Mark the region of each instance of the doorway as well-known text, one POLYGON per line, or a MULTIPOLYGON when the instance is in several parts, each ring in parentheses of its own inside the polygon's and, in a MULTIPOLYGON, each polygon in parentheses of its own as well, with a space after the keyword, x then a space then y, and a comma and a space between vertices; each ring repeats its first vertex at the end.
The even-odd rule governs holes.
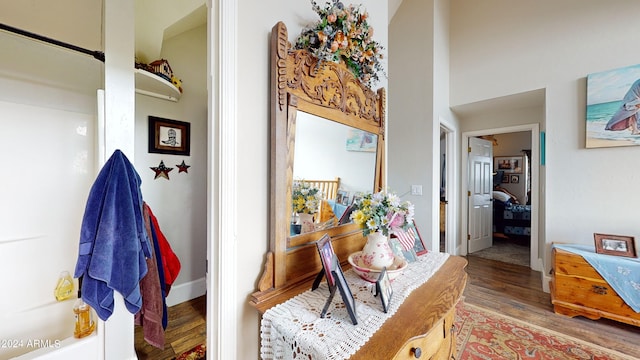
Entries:
POLYGON ((433 159, 439 163, 439 180, 438 184, 439 202, 439 209, 434 208, 434 214, 438 214, 439 218, 439 251, 453 254, 459 254, 458 244, 456 242, 458 225, 457 214, 457 191, 459 175, 456 164, 458 146, 456 142, 457 133, 452 125, 440 117, 440 148, 438 156, 439 160, 433 159))
POLYGON ((440 179, 439 192, 440 196, 439 207, 439 229, 440 239, 439 252, 446 252, 446 214, 447 206, 446 188, 447 184, 446 173, 446 131, 441 126, 440 131, 440 179))
MULTIPOLYGON (((531 141, 531 156, 530 161, 531 173, 530 177, 531 185, 530 201, 531 207, 531 234, 529 242, 530 250, 530 268, 537 271, 541 271, 542 267, 539 254, 539 190, 538 192, 539 184, 539 124, 529 124, 509 127, 481 130, 462 133, 462 139, 463 149, 461 159, 463 166, 461 166, 462 174, 461 179, 468 179, 469 175, 467 167, 469 156, 466 148, 470 138, 475 137, 522 132, 529 132, 531 141)), ((467 211, 462 211, 461 228, 466 232, 470 221, 467 211)), ((462 241, 460 254, 467 255, 469 252, 467 241, 462 241)), ((469 205, 469 196, 463 196, 460 203, 463 209, 467 209, 469 205)), ((461 185, 462 189, 461 193, 467 193, 467 181, 463 181, 461 185)))

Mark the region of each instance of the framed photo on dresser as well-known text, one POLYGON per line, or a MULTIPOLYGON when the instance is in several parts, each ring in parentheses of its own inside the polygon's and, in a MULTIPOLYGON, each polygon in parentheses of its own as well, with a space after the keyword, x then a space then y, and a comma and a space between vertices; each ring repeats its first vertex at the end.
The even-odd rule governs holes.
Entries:
POLYGON ((393 291, 386 267, 381 271, 379 278, 376 282, 376 296, 380 295, 381 303, 382 303, 384 312, 386 313, 388 312, 389 306, 393 293, 393 291))
POLYGON ((353 325, 357 325, 358 322, 356 310, 356 302, 354 297, 349 287, 343 272, 339 263, 338 263, 332 273, 335 278, 336 282, 336 287, 339 289, 342 299, 347 310, 353 325))
MULTIPOLYGON (((322 272, 318 275, 321 280, 322 274, 326 277, 329 288, 335 286, 335 280, 332 274, 332 270, 335 268, 335 264, 334 260, 335 254, 332 246, 330 237, 326 233, 321 239, 317 241, 316 245, 318 250, 322 265, 322 272)), ((312 290, 316 288, 318 284, 314 283, 312 290)))
POLYGON ((630 236, 613 235, 607 234, 594 233, 596 253, 618 256, 631 257, 637 257, 635 246, 635 241, 634 237, 630 236))

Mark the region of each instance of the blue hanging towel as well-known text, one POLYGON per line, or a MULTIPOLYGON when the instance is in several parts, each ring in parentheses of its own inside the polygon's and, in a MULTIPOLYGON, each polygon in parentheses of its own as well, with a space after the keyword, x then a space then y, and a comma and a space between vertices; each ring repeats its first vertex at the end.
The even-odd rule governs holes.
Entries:
POLYGON ((74 275, 77 279, 83 275, 82 292, 82 299, 91 306, 102 320, 107 320, 113 312, 114 306, 113 292, 117 290, 123 297, 128 311, 134 314, 140 310, 142 303, 139 282, 147 272, 146 257, 151 257, 150 243, 145 229, 142 208, 143 202, 140 188, 141 178, 127 158, 120 150, 116 150, 100 171, 89 193, 81 228, 78 258, 74 275))

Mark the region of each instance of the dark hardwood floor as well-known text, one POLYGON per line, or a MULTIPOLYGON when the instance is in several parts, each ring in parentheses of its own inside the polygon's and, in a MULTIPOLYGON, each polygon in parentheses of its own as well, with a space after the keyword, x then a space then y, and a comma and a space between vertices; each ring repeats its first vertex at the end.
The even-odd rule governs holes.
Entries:
POLYGON ((198 345, 206 343, 206 296, 202 296, 186 302, 173 306, 168 309, 168 324, 165 333, 165 348, 162 350, 150 345, 144 340, 142 332, 142 327, 136 325, 135 332, 135 349, 139 360, 169 360, 198 345))
POLYGON ((581 317, 572 318, 554 313, 549 294, 542 291, 541 274, 525 266, 515 265, 471 256, 467 257, 468 262, 467 271, 469 275, 467 286, 464 293, 465 301, 530 323, 623 353, 636 358, 640 358, 640 328, 606 319, 601 319, 596 321, 581 317))
MULTIPOLYGON (((465 301, 503 314, 589 342, 624 353, 635 358, 640 358, 640 328, 604 319, 595 321, 580 317, 571 318, 554 313, 549 294, 542 291, 541 274, 526 267, 469 256, 467 270, 469 276, 467 286, 464 293, 465 301)), ((135 347, 139 359, 168 360, 206 341, 206 297, 204 296, 169 308, 169 322, 166 332, 166 345, 163 351, 147 344, 142 337, 142 329, 136 326, 136 336, 135 347)))

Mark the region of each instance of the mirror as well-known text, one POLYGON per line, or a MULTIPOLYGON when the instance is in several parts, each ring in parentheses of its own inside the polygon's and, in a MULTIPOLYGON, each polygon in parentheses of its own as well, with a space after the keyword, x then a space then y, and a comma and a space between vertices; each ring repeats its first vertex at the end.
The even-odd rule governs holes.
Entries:
MULTIPOLYGON (((293 175, 294 182, 303 181, 312 184, 325 181, 336 184, 337 191, 323 191, 322 196, 325 200, 320 206, 320 212, 315 220, 317 229, 332 227, 337 225, 355 196, 362 193, 374 190, 377 142, 377 135, 311 114, 299 111, 296 118, 295 148, 294 152, 293 175), (328 211, 323 208, 328 206, 328 211)), ((346 215, 343 221, 352 222, 346 215)), ((297 234, 292 232, 292 237, 297 234)))
POLYGON ((270 248, 267 254, 264 271, 250 302, 261 312, 307 289, 322 267, 315 243, 325 234, 330 235, 335 254, 344 265, 350 253, 361 250, 366 240, 360 227, 352 222, 291 236, 292 204, 292 189, 295 180, 328 180, 339 178, 341 190, 349 193, 349 203, 354 193, 384 190, 385 108, 386 96, 384 88, 373 91, 360 81, 342 64, 327 62, 321 64, 306 50, 293 50, 288 38, 286 26, 280 22, 273 27, 271 37, 271 92, 270 235, 270 248))

